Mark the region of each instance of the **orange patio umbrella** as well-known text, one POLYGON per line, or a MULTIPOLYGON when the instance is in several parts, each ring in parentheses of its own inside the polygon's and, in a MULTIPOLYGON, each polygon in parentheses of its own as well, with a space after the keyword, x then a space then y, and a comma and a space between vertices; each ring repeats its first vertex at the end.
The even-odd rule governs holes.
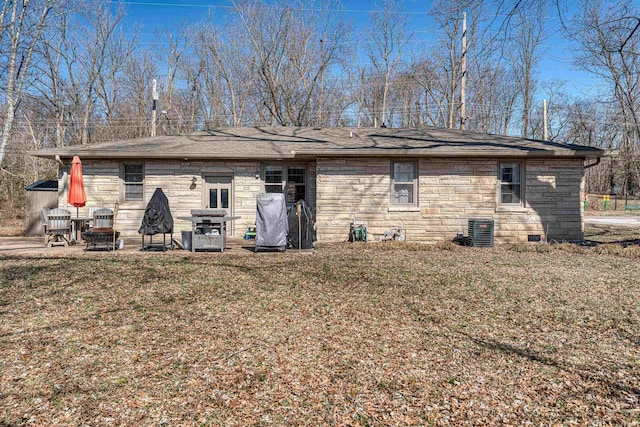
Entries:
MULTIPOLYGON (((68 203, 76 207, 77 208, 85 206, 86 202, 86 195, 84 187, 82 171, 82 166, 80 158, 78 156, 74 156, 72 162, 72 166, 69 177, 68 203)), ((77 217, 78 215, 78 208, 77 210, 77 217)))

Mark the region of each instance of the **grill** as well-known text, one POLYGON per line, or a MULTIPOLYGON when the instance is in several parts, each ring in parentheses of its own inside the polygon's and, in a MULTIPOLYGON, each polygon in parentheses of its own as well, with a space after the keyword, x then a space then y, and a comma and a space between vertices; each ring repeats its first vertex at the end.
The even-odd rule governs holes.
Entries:
POLYGON ((159 250, 166 251, 167 246, 166 241, 166 234, 170 234, 170 248, 173 249, 173 232, 174 224, 173 217, 171 213, 168 200, 161 188, 156 189, 147 206, 144 213, 141 225, 138 231, 142 239, 142 250, 159 250), (163 234, 163 244, 153 244, 153 236, 157 234, 163 234), (145 245, 145 236, 149 236, 149 243, 145 245))
POLYGON ((93 245, 93 249, 97 249, 97 245, 104 245, 107 250, 114 249, 116 248, 113 245, 114 241, 118 239, 120 235, 120 231, 115 231, 111 228, 96 228, 94 227, 82 233, 83 238, 86 243, 86 249, 88 249, 90 245, 93 245), (113 237, 115 232, 115 238, 113 237))
POLYGON ((193 209, 190 217, 179 217, 179 219, 190 221, 192 224, 190 248, 192 252, 199 251, 224 251, 225 246, 226 222, 230 221, 241 217, 230 217, 226 216, 226 210, 220 209, 193 209))

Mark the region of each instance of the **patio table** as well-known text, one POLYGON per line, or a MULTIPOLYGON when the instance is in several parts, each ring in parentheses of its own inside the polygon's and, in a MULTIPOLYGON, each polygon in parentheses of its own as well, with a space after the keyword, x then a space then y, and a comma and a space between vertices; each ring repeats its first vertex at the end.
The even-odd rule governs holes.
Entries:
POLYGON ((81 232, 85 230, 88 223, 94 218, 86 216, 81 216, 73 217, 70 218, 72 230, 71 236, 72 234, 72 239, 71 243, 76 245, 81 238, 81 232))

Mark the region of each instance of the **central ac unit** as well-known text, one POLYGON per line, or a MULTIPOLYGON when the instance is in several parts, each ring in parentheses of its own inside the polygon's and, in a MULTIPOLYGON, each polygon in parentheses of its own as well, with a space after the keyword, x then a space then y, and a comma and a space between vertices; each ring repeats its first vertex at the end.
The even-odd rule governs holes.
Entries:
POLYGON ((494 241, 494 220, 476 219, 471 219, 468 223, 468 234, 472 246, 479 247, 493 247, 494 241))

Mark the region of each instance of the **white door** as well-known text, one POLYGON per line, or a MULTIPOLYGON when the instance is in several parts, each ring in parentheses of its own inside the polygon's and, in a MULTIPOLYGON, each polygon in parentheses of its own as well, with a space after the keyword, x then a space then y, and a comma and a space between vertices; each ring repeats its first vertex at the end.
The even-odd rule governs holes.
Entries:
MULTIPOLYGON (((233 202, 232 185, 233 177, 229 175, 218 175, 214 176, 209 176, 205 177, 206 186, 205 189, 205 208, 222 209, 226 210, 228 216, 233 216, 233 202)), ((231 223, 227 223, 227 235, 232 234, 231 223)))

